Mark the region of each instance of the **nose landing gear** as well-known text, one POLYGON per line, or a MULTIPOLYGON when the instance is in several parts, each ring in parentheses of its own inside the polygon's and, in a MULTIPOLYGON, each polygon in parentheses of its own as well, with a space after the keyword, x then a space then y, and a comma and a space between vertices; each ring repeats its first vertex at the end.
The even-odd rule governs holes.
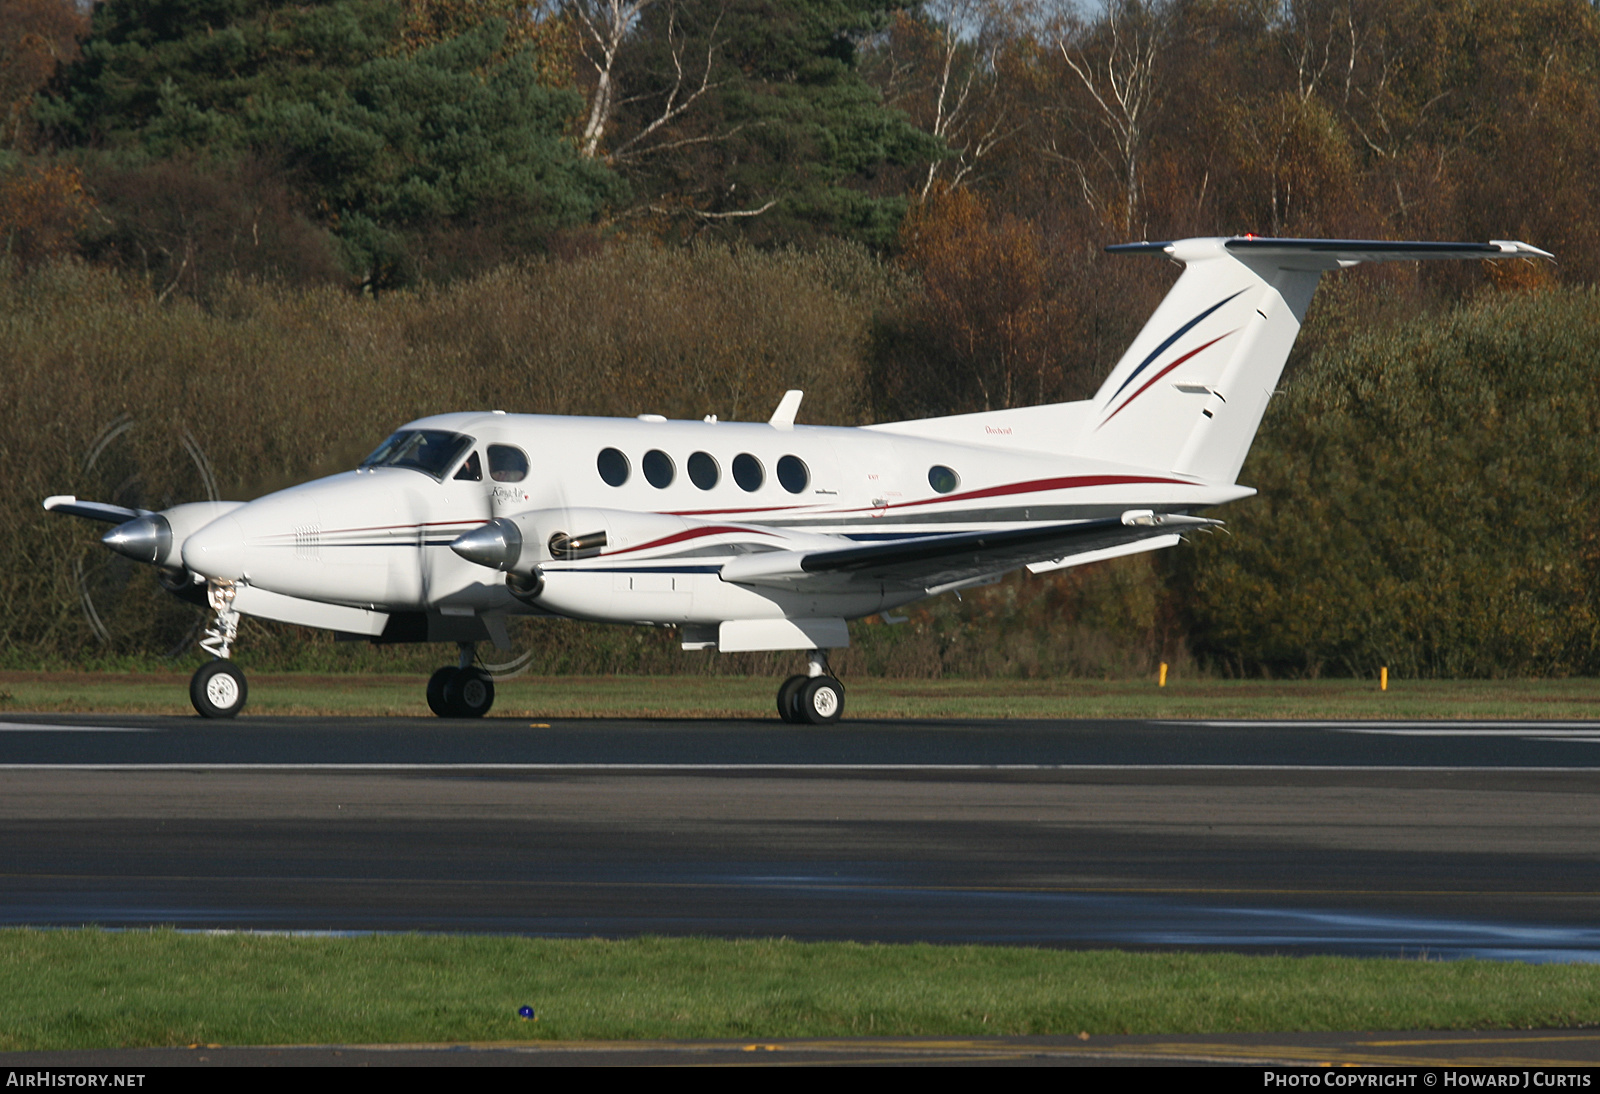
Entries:
POLYGON ((426 693, 428 705, 435 715, 442 718, 472 718, 484 716, 493 705, 495 695, 493 678, 485 670, 472 664, 476 647, 471 643, 457 643, 460 650, 460 665, 455 667, 446 666, 439 669, 430 677, 426 693))
POLYGON ((192 705, 202 717, 214 719, 232 718, 244 708, 248 694, 247 682, 241 669, 229 659, 232 644, 236 638, 240 614, 232 607, 236 591, 234 584, 228 581, 211 581, 207 589, 208 602, 216 614, 198 644, 215 659, 198 668, 191 680, 190 691, 192 705))
POLYGON ((842 715, 844 704, 844 690, 842 684, 831 674, 825 650, 811 650, 808 656, 808 674, 791 676, 781 685, 777 695, 777 707, 780 718, 787 723, 796 724, 831 725, 838 722, 842 715))

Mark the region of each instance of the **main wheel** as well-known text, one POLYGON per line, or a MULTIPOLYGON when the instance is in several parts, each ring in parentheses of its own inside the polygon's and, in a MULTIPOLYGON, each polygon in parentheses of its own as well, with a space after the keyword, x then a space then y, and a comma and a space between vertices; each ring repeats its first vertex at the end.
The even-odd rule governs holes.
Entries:
POLYGON ((808 682, 809 678, 804 675, 795 675, 788 678, 780 687, 777 693, 777 710, 781 719, 787 723, 796 723, 800 721, 796 697, 800 688, 808 682))
POLYGON ((456 670, 444 683, 443 696, 451 717, 483 717, 492 706, 494 699, 494 685, 492 677, 482 669, 475 667, 456 670))
POLYGON ((202 717, 216 719, 233 718, 246 704, 247 686, 244 674, 230 659, 217 659, 209 662, 196 671, 191 680, 190 689, 191 703, 202 717))
POLYGON ((445 699, 445 686, 448 680, 460 670, 453 666, 445 666, 434 672, 428 682, 426 689, 426 697, 429 708, 437 717, 451 717, 452 713, 445 699))
POLYGON ((799 690, 797 696, 798 720, 816 725, 834 724, 840 720, 844 705, 844 689, 838 680, 829 676, 819 676, 809 679, 799 690))

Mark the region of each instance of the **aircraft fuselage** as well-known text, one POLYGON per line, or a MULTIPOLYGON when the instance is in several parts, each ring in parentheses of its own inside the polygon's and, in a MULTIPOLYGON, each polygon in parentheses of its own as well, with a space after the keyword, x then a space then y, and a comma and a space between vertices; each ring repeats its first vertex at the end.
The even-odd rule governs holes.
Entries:
POLYGON ((238 581, 287 596, 383 612, 548 613, 605 621, 714 624, 725 620, 814 616, 858 618, 926 596, 928 589, 885 588, 793 592, 731 584, 718 576, 724 564, 742 555, 815 546, 1115 517, 1131 509, 1184 513, 1246 496, 1253 491, 1072 457, 905 436, 872 429, 457 412, 409 422, 402 430, 434 430, 470 439, 440 475, 405 466, 370 466, 307 483, 247 503, 188 538, 182 550, 187 568, 208 578, 238 581), (536 556, 544 584, 536 606, 514 597, 499 574, 457 556, 450 543, 494 518, 538 513, 536 556), (578 558, 558 559, 547 550, 550 536, 606 532, 606 547, 578 558), (526 470, 491 471, 490 447, 526 455, 526 470))

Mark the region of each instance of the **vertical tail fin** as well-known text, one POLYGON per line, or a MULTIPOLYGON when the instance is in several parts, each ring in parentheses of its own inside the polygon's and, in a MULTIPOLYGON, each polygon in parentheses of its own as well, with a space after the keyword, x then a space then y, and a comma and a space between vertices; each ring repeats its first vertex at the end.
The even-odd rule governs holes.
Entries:
POLYGON ((1547 253, 1520 243, 1427 243, 1243 238, 1193 239, 1167 243, 1121 245, 1107 249, 1116 253, 1161 253, 1183 263, 1186 269, 1091 402, 1092 411, 1077 441, 1077 453, 1098 459, 1171 472, 1213 483, 1234 483, 1299 330, 1321 273, 1369 261, 1457 258, 1550 257, 1547 253))

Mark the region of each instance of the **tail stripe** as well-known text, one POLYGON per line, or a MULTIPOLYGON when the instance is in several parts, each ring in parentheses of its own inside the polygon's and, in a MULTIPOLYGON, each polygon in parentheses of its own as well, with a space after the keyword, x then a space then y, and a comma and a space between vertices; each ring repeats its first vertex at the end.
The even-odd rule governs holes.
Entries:
POLYGON ((1107 423, 1163 377, 1180 365, 1233 333, 1237 333, 1238 327, 1234 331, 1230 331, 1180 356, 1160 371, 1101 422, 1099 428, 1107 423))
POLYGON ((1178 329, 1149 354, 1129 375, 1113 394, 1112 401, 1148 366, 1185 334, 1205 319, 1244 292, 1246 290, 1241 289, 1197 315, 1178 329))

